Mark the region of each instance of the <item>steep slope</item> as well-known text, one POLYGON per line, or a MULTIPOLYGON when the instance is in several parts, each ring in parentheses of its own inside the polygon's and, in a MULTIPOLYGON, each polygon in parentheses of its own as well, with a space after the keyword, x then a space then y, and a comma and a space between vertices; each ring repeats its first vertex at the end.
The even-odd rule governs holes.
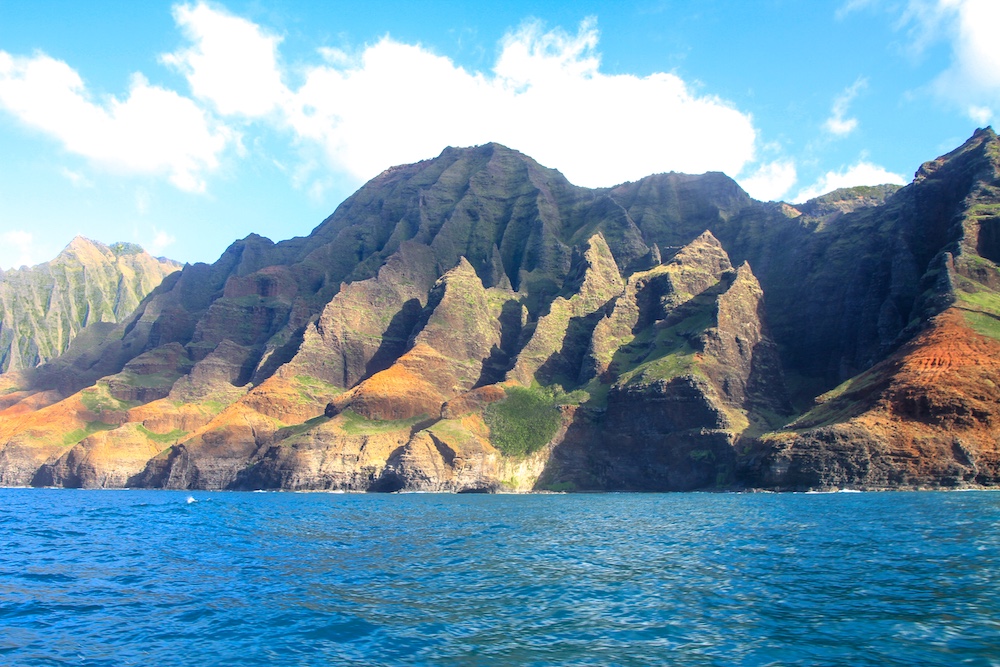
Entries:
POLYGON ((55 259, 40 265, 0 272, 0 372, 30 368, 50 360, 66 351, 70 343, 83 328, 94 323, 116 323, 129 315, 138 305, 165 277, 181 268, 179 263, 162 258, 154 258, 133 243, 117 243, 109 246, 77 236, 55 259))
POLYGON ((957 309, 950 309, 932 319, 931 326, 889 358, 820 399, 819 405, 783 431, 765 436, 745 462, 745 477, 755 486, 780 489, 843 488, 880 489, 907 488, 957 488, 973 485, 993 486, 1000 483, 1000 446, 996 437, 1000 423, 1000 341, 974 332, 957 309))
POLYGON ((558 488, 691 489, 733 484, 738 444, 744 436, 774 428, 769 419, 788 410, 777 350, 767 331, 761 288, 747 263, 734 270, 727 255, 713 234, 705 232, 664 264, 632 275, 608 314, 596 326, 582 375, 594 377, 585 388, 590 397, 575 413, 568 437, 555 450, 541 482, 558 488))
POLYGON ((991 355, 1000 315, 998 139, 986 128, 955 151, 923 166, 908 187, 839 191, 800 206, 755 202, 724 174, 661 174, 608 189, 581 189, 523 155, 495 144, 445 151, 433 160, 392 168, 369 182, 308 236, 276 243, 253 235, 233 244, 214 265, 191 265, 169 277, 118 324, 86 328, 66 353, 39 367, 0 378, 0 483, 191 488, 314 488, 359 490, 658 489, 993 484, 993 396, 972 388, 992 382, 988 365, 949 361, 944 377, 920 373, 962 355, 991 355), (867 473, 850 463, 875 451, 873 442, 890 451, 867 473), (944 443, 958 427, 969 428, 960 447, 944 443), (926 394, 933 419, 910 404, 926 394))
POLYGON ((525 333, 528 337, 509 374, 510 378, 529 386, 534 380, 544 385, 556 383, 569 387, 576 385, 582 359, 594 329, 612 299, 618 296, 623 286, 623 282, 610 249, 602 235, 598 233, 588 240, 581 255, 575 264, 578 279, 572 281, 567 291, 568 297, 558 296, 551 302, 547 313, 540 317, 525 333))
POLYGON ((997 420, 1000 340, 1000 275, 993 239, 1000 220, 1000 142, 991 130, 980 130, 962 147, 921 167, 914 182, 895 195, 901 200, 888 210, 894 215, 927 219, 930 235, 906 240, 925 256, 937 248, 920 280, 904 283, 911 294, 919 290, 907 329, 917 335, 883 361, 818 398, 816 406, 780 432, 766 436, 745 463, 748 484, 783 489, 849 487, 868 488, 926 488, 997 484, 1000 479, 1000 424, 997 420))

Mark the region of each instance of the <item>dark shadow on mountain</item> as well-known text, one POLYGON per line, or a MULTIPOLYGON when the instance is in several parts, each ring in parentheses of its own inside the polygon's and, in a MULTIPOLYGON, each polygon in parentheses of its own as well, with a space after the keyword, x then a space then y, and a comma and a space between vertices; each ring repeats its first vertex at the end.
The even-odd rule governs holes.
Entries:
POLYGON ((365 367, 365 372, 359 382, 389 367, 406 351, 408 342, 410 337, 421 318, 423 308, 418 299, 414 298, 405 302, 391 320, 381 337, 381 343, 365 367))
POLYGON ((578 386, 582 367, 596 326, 605 315, 605 309, 601 308, 595 312, 585 316, 574 317, 570 319, 559 350, 550 355, 534 374, 545 384, 554 382, 562 385, 564 389, 570 390, 578 386))
POLYGON ((500 345, 492 347, 490 356, 484 361, 480 375, 473 388, 501 382, 513 366, 521 343, 522 331, 522 305, 518 300, 510 299, 503 304, 499 320, 501 328, 500 345))

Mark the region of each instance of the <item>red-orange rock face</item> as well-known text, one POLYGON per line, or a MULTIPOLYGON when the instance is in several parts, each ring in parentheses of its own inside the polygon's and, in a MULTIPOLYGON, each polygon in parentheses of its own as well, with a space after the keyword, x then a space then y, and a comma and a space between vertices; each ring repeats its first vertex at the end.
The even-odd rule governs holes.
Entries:
POLYGON ((98 322, 79 331, 69 351, 43 365, 0 376, 0 484, 233 489, 279 488, 392 491, 609 490, 991 487, 1000 482, 1000 140, 986 128, 953 152, 921 167, 911 186, 847 188, 799 205, 755 202, 723 174, 660 174, 608 189, 580 189, 527 157, 497 144, 444 151, 438 158, 387 170, 352 196, 307 237, 276 243, 255 235, 236 242, 212 265, 194 264, 171 276, 119 322, 98 322))
POLYGON ((753 464, 763 482, 782 488, 844 487, 867 488, 930 488, 996 484, 1000 479, 1000 446, 998 422, 1000 411, 1000 342, 972 331, 960 310, 951 309, 936 317, 926 331, 847 387, 843 395, 830 399, 793 425, 801 428, 774 438, 774 448, 753 464))

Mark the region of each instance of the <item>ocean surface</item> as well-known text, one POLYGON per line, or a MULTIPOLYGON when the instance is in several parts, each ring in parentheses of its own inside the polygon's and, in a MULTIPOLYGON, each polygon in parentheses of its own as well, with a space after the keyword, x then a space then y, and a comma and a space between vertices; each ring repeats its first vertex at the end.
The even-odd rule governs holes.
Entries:
POLYGON ((28 665, 1000 665, 1000 492, 820 494, 379 495, 2 489, 0 493, 0 665, 28 665))

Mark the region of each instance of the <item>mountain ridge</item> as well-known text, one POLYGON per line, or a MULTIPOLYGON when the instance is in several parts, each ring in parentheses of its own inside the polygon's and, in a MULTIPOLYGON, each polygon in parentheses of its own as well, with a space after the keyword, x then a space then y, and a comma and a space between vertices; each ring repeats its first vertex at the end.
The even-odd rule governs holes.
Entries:
POLYGON ((169 274, 181 268, 181 264, 164 258, 153 258, 136 244, 121 242, 107 245, 77 235, 54 259, 32 267, 23 267, 0 273, 0 372, 30 368, 64 353, 81 329, 95 323, 115 323, 132 312, 144 298, 169 274))
POLYGON ((660 174, 605 189, 574 187, 560 173, 498 144, 444 150, 438 158, 388 169, 353 194, 308 236, 275 243, 253 234, 231 245, 213 265, 189 265, 152 291, 125 320, 41 367, 0 379, 0 483, 191 488, 333 488, 360 490, 622 489, 916 487, 995 484, 997 460, 991 397, 971 389, 992 371, 957 362, 949 391, 917 410, 904 398, 927 390, 936 360, 992 349, 999 313, 1000 141, 987 127, 950 154, 924 164, 908 187, 835 192, 799 206, 754 201, 724 174, 660 174), (941 337, 975 341, 919 362, 924 350, 940 349, 941 337), (884 463, 861 470, 852 460, 878 450, 884 463))

